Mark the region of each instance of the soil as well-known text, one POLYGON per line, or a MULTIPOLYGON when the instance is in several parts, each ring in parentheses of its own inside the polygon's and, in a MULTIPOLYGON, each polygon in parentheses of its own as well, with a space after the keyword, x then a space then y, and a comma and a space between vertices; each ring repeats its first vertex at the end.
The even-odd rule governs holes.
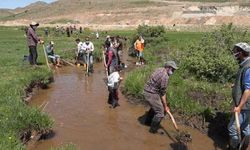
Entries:
POLYGON ((103 4, 93 2, 93 6, 91 8, 84 9, 86 7, 84 4, 82 10, 75 7, 79 7, 72 2, 62 1, 59 0, 57 3, 48 5, 43 9, 38 9, 39 7, 33 6, 19 10, 13 10, 17 13, 21 11, 30 10, 27 14, 25 13, 13 19, 9 20, 0 20, 0 24, 8 26, 26 25, 30 23, 33 18, 37 18, 36 21, 40 22, 41 26, 49 26, 54 27, 58 25, 61 26, 66 26, 72 23, 68 22, 63 23, 59 20, 72 20, 71 22, 77 26, 87 27, 94 30, 103 30, 126 29, 135 29, 139 25, 145 24, 146 25, 163 25, 168 29, 179 31, 182 30, 188 30, 203 31, 210 30, 217 26, 224 24, 232 23, 237 26, 246 27, 250 27, 250 7, 237 2, 219 3, 186 2, 171 1, 163 0, 151 0, 145 4, 125 2, 121 0, 122 4, 113 4, 112 0, 107 2, 114 6, 112 7, 99 6, 103 4), (58 23, 51 24, 51 22, 58 22, 58 23), (58 14, 62 9, 63 11, 58 14), (54 9, 49 9, 51 7, 54 9))

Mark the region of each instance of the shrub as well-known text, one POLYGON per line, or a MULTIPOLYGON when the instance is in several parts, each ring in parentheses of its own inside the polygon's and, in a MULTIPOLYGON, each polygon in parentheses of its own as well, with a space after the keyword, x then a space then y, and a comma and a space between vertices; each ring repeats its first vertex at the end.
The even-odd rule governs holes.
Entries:
POLYGON ((231 24, 227 25, 223 25, 220 29, 213 31, 215 32, 207 33, 197 44, 193 45, 195 44, 190 45, 186 53, 183 58, 182 64, 181 66, 188 70, 189 73, 194 75, 199 79, 203 79, 209 81, 216 82, 220 82, 224 83, 232 80, 234 74, 237 66, 236 62, 231 54, 231 50, 234 44, 238 42, 246 42, 246 31, 242 31, 242 30, 235 27, 231 24))

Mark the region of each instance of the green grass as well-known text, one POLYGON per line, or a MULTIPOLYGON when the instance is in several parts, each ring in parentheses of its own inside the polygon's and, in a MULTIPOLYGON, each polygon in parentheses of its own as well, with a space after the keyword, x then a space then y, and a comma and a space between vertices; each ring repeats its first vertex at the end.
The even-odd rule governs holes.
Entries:
MULTIPOLYGON (((35 108, 28 106, 22 101, 22 97, 26 95, 25 89, 33 82, 40 82, 45 84, 49 84, 49 79, 53 76, 52 72, 48 69, 45 63, 45 59, 42 45, 38 45, 38 62, 43 64, 37 68, 31 67, 27 61, 23 61, 23 56, 29 54, 25 36, 24 35, 23 27, 0 27, 0 51, 1 55, 0 60, 0 74, 1 72, 0 81, 0 129, 0 149, 12 150, 19 149, 25 149, 25 146, 21 143, 20 138, 23 132, 35 130, 39 132, 52 128, 53 124, 53 120, 46 114, 35 108)), ((38 28, 38 35, 45 41, 45 45, 47 45, 49 41, 53 40, 55 44, 55 53, 61 55, 65 59, 74 61, 74 58, 76 46, 75 39, 79 38, 83 41, 88 35, 95 46, 94 56, 97 60, 102 58, 102 45, 108 33, 111 36, 121 35, 122 37, 130 35, 132 31, 116 31, 100 32, 100 40, 95 39, 95 34, 90 29, 81 34, 77 33, 70 37, 66 37, 66 34, 55 34, 54 29, 50 28, 50 37, 44 37, 44 28, 38 28)), ((64 150, 71 150, 76 149, 71 145, 67 145, 57 149, 64 150)))
MULTIPOLYGON (((40 112, 37 108, 32 108, 23 103, 21 98, 26 95, 24 89, 28 87, 31 82, 39 81, 44 83, 48 83, 48 81, 52 74, 46 67, 47 66, 42 66, 38 68, 33 68, 26 62, 22 61, 24 55, 28 55, 28 50, 26 46, 26 41, 24 36, 24 32, 19 29, 21 28, 16 28, 0 27, 0 51, 1 55, 0 62, 0 71, 1 75, 0 80, 1 80, 0 85, 0 129, 1 127, 0 136, 0 147, 3 149, 24 149, 24 146, 20 142, 20 136, 23 131, 32 130, 40 131, 52 128, 53 121, 49 118, 47 114, 40 112)), ((42 51, 41 46, 39 46, 39 61, 44 63, 44 59, 42 51)))
MULTIPOLYGON (((180 65, 180 69, 176 71, 174 75, 170 77, 169 84, 167 91, 168 102, 169 102, 171 109, 172 109, 188 116, 206 113, 208 107, 213 109, 211 110, 229 111, 230 105, 229 105, 231 97, 231 87, 217 83, 211 83, 204 81, 198 80, 191 76, 186 76, 186 70, 180 65), (210 105, 213 101, 212 95, 216 97, 216 104, 210 105)), ((145 52, 145 58, 148 64, 147 66, 133 71, 129 73, 125 81, 124 88, 123 87, 124 92, 137 98, 137 100, 141 100, 144 101, 143 96, 143 88, 147 80, 155 68, 163 66, 164 62, 168 60, 174 60, 180 63, 182 55, 184 54, 187 49, 188 45, 192 43, 195 44, 205 34, 201 32, 170 32, 172 31, 166 33, 167 41, 163 38, 156 39, 151 43, 146 45, 145 52)))

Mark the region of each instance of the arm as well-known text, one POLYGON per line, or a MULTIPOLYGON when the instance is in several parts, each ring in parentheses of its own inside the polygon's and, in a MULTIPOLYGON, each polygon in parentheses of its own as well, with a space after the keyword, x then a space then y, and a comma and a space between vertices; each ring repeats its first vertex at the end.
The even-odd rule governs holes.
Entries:
POLYGON ((237 107, 234 108, 234 112, 236 112, 240 113, 241 110, 250 97, 250 68, 248 68, 245 73, 244 76, 243 81, 242 85, 243 84, 245 89, 241 98, 240 103, 237 107))
POLYGON ((111 63, 112 58, 113 54, 110 50, 108 53, 108 60, 107 65, 108 67, 111 63))
POLYGON ((137 41, 134 43, 134 49, 136 49, 137 41))
POLYGON ((160 90, 161 100, 163 104, 164 108, 166 112, 169 111, 170 111, 170 110, 167 104, 166 92, 168 80, 167 76, 163 75, 165 76, 162 76, 161 81, 161 86, 160 90))
POLYGON ((30 36, 37 42, 40 41, 40 40, 34 30, 30 28, 29 31, 30 36))
POLYGON ((91 41, 91 47, 90 51, 93 52, 94 50, 94 45, 91 41))
POLYGON ((162 97, 161 95, 161 100, 163 104, 165 112, 171 111, 170 110, 170 109, 167 104, 166 94, 165 93, 162 97))

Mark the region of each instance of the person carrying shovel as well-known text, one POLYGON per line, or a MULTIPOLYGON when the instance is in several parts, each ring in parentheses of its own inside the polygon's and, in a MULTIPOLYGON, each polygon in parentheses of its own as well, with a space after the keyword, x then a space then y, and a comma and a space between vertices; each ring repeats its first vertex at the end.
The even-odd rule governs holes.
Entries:
POLYGON ((250 50, 250 46, 246 43, 237 43, 236 45, 235 43, 233 50, 233 54, 235 58, 238 62, 239 63, 239 67, 234 85, 232 89, 232 93, 234 105, 233 112, 235 113, 231 119, 228 128, 230 139, 229 146, 229 150, 234 150, 238 149, 245 150, 247 149, 249 143, 250 131, 250 123, 249 125, 250 117, 250 58, 249 54, 250 50))
POLYGON ((94 44, 90 41, 89 36, 85 38, 85 42, 83 42, 82 47, 83 51, 84 49, 85 55, 85 62, 87 65, 87 72, 93 73, 94 71, 93 67, 93 63, 94 59, 93 61, 94 44))
POLYGON ((150 126, 150 128, 149 132, 156 134, 158 130, 159 129, 161 120, 164 118, 166 112, 170 114, 170 110, 167 104, 166 91, 169 77, 171 76, 178 67, 174 61, 167 61, 164 66, 164 67, 159 68, 154 71, 147 82, 144 87, 144 96, 147 102, 149 103, 150 109, 147 114, 144 124, 150 126))
POLYGON ((36 66, 37 66, 37 60, 38 56, 37 47, 37 43, 39 43, 43 44, 43 41, 37 36, 36 31, 36 30, 39 25, 39 23, 33 22, 29 25, 31 26, 27 29, 27 44, 29 48, 29 60, 31 65, 36 66))

